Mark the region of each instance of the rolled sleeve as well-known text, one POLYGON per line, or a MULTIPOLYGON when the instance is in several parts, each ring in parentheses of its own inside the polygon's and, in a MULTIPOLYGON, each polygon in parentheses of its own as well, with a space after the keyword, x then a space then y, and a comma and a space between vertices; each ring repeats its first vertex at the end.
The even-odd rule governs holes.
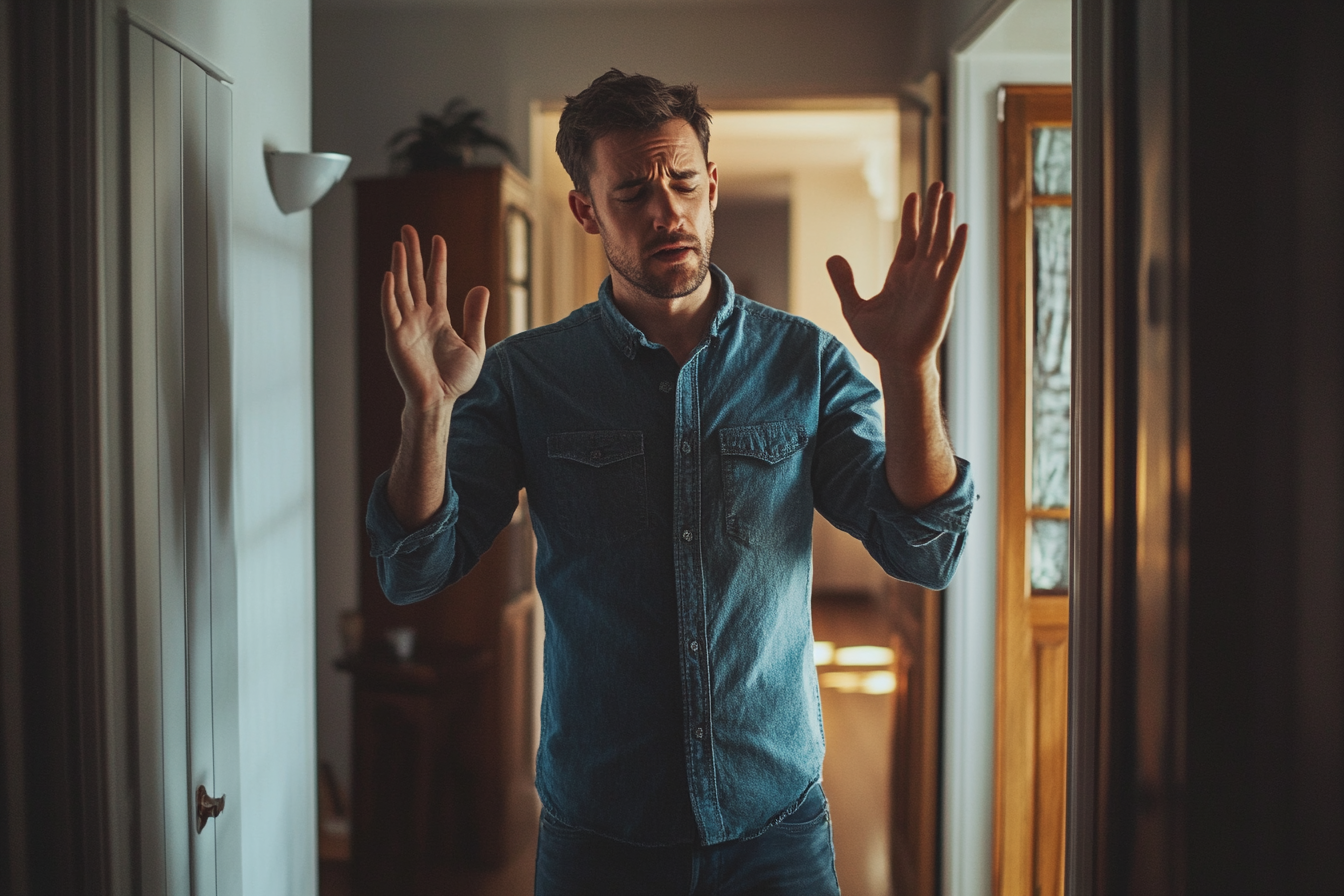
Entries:
POLYGON ((384 471, 375 481, 367 506, 365 523, 371 544, 370 555, 376 558, 384 558, 418 550, 452 528, 456 524, 458 502, 456 492, 448 487, 443 505, 417 530, 409 532, 402 527, 391 508, 386 488, 391 471, 384 471))
POLYGON ((896 531, 905 542, 914 547, 924 547, 944 535, 959 535, 966 532, 976 496, 968 461, 956 456, 957 475, 952 486, 945 494, 917 510, 908 510, 892 494, 884 478, 874 483, 870 503, 879 518, 896 531))
POLYGON ((941 590, 947 587, 955 572, 964 549, 967 529, 975 497, 969 462, 956 457, 957 476, 952 487, 942 496, 917 510, 906 508, 892 495, 883 472, 873 476, 869 491, 869 507, 878 537, 864 539, 865 546, 889 574, 932 590, 941 590))

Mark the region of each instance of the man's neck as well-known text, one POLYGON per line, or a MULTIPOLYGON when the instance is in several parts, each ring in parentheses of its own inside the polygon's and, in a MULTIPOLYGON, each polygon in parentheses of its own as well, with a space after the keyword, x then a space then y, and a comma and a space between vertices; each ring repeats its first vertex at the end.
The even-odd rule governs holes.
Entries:
POLYGON ((719 289, 712 275, 706 277, 700 287, 688 295, 674 299, 663 299, 650 296, 613 272, 612 279, 612 299, 624 317, 643 333, 648 341, 664 346, 680 366, 687 361, 706 333, 719 305, 719 289))

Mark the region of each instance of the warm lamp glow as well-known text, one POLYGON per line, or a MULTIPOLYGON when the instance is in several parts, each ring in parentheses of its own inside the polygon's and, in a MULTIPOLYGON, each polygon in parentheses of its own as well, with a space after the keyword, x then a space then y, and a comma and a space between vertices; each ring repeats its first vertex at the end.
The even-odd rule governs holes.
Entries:
POLYGON ((892 649, 885 647, 869 645, 858 645, 842 647, 835 651, 835 664, 845 666, 888 666, 894 661, 894 653, 892 649))
POLYGON ((819 677, 819 683, 824 688, 831 688, 844 693, 859 693, 869 695, 880 695, 892 693, 896 688, 896 679, 893 672, 884 670, 867 672, 837 671, 822 673, 819 677))

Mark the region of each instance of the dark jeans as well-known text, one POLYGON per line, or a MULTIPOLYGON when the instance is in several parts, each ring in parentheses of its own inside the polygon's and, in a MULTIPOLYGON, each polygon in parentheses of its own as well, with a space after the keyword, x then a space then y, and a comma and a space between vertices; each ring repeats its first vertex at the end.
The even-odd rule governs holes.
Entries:
POLYGON ((543 810, 538 842, 535 885, 535 896, 744 896, 839 896, 828 806, 818 783, 793 813, 755 838, 705 846, 688 844, 662 847, 644 847, 625 844, 565 825, 543 810))

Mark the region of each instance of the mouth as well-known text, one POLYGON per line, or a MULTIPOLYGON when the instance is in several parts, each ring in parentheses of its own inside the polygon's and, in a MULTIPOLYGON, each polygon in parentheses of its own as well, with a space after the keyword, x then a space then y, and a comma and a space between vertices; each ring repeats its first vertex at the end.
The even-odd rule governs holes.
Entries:
POLYGON ((653 259, 672 264, 678 263, 687 259, 698 251, 697 247, 690 243, 678 243, 663 247, 654 251, 651 255, 653 259))

